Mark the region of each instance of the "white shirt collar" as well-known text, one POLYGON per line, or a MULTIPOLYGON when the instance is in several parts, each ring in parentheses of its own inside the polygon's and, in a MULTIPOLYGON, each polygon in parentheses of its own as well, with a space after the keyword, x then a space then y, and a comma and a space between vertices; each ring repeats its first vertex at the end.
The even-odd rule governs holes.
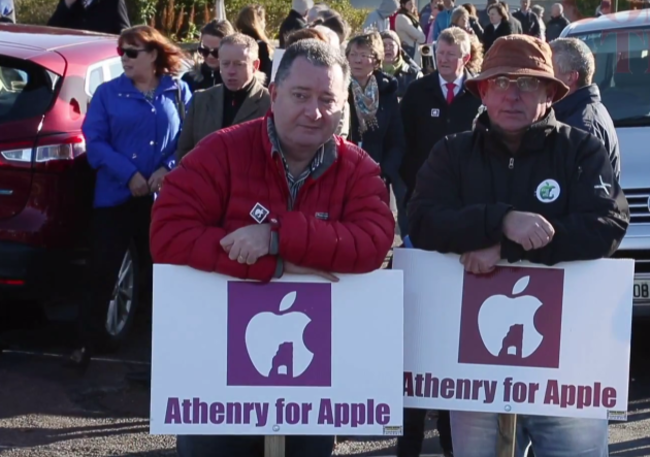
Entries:
MULTIPOLYGON (((464 75, 465 74, 461 74, 457 79, 452 82, 455 84, 454 89, 454 94, 457 95, 461 88, 463 83, 464 75)), ((444 95, 446 96, 447 92, 447 82, 439 73, 439 83, 442 89, 444 95)))

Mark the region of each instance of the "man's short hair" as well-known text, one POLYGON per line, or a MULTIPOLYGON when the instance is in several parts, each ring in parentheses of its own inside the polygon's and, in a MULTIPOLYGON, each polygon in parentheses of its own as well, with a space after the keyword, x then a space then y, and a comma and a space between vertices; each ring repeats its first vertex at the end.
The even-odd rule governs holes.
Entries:
POLYGON ((446 29, 441 32, 438 38, 439 41, 443 41, 450 45, 458 45, 461 51, 463 57, 470 55, 471 51, 471 41, 469 36, 467 32, 458 27, 451 27, 446 29))
POLYGON ((560 14, 563 14, 564 10, 562 3, 555 3, 551 6, 553 7, 557 7, 560 14))
POLYGON ((220 49, 227 45, 238 45, 243 47, 249 50, 249 54, 253 60, 258 60, 259 56, 259 46, 256 40, 247 35, 240 33, 234 33, 223 38, 220 44, 220 49))
POLYGON ((214 36, 219 38, 223 38, 227 36, 235 33, 234 27, 232 25, 228 20, 217 20, 215 19, 205 24, 200 31, 200 35, 209 35, 214 36))
POLYGON ((327 43, 312 39, 305 39, 297 42, 287 47, 283 55, 276 73, 274 82, 279 87, 288 77, 295 60, 299 58, 304 58, 311 64, 318 67, 332 68, 338 66, 342 69, 344 88, 346 92, 350 81, 350 71, 347 59, 343 57, 339 50, 327 43))
POLYGON ((550 43, 555 63, 561 73, 567 73, 575 70, 578 74, 577 87, 583 87, 592 84, 593 77, 595 70, 595 62, 594 57, 589 47, 582 41, 576 38, 559 38, 554 40, 550 43))

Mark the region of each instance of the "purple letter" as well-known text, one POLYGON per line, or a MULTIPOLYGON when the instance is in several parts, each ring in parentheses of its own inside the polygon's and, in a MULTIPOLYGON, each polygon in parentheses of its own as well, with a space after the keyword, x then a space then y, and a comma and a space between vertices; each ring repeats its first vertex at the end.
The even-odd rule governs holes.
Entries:
POLYGON ((177 397, 169 397, 168 400, 165 418, 165 424, 176 423, 180 424, 184 422, 182 422, 181 414, 179 400, 177 397))

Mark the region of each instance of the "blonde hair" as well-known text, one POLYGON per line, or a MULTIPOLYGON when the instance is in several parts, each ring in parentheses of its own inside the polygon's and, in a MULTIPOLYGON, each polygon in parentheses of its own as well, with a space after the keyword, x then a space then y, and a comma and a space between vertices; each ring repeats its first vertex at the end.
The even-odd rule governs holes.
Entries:
POLYGON ((360 47, 366 47, 371 51, 375 59, 376 69, 381 68, 384 58, 384 49, 383 40, 381 36, 378 32, 374 31, 355 36, 348 41, 345 53, 346 57, 348 56, 351 51, 353 45, 360 47))
POLYGON ((451 27, 442 31, 437 39, 443 41, 450 45, 458 45, 461 51, 463 57, 471 54, 471 42, 470 35, 464 30, 458 27, 451 27))
POLYGON ((235 22, 235 26, 239 32, 249 36, 256 40, 262 41, 270 45, 269 40, 264 30, 265 14, 265 8, 261 5, 248 5, 241 9, 235 22))
POLYGON ((465 19, 469 24, 470 15, 468 11, 463 7, 462 6, 454 9, 451 16, 451 24, 456 25, 458 25, 459 20, 461 19, 465 19))
POLYGON ((483 45, 478 38, 474 35, 469 35, 470 41, 470 58, 464 67, 471 73, 476 74, 480 73, 484 56, 483 45))

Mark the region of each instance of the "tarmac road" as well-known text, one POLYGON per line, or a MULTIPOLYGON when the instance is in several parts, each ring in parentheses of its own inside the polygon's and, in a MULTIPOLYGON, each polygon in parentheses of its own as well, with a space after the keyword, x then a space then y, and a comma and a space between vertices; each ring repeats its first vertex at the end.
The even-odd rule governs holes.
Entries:
MULTIPOLYGON (((14 315, 0 317, 0 331, 11 340, 11 348, 0 355, 0 455, 8 457, 49 457, 124 456, 161 457, 175 456, 173 437, 149 436, 148 429, 149 391, 125 381, 124 375, 130 371, 145 367, 150 349, 148 321, 141 316, 132 338, 120 353, 93 362, 84 378, 62 367, 60 354, 68 354, 71 337, 70 326, 40 322, 14 315)), ((627 423, 616 423, 611 426, 610 449, 611 456, 628 457, 650 456, 650 322, 635 325, 631 375, 630 417, 627 423)), ((337 445, 336 455, 363 456, 394 456, 394 440, 367 440, 354 439, 337 445)), ((424 456, 441 456, 434 431, 428 431, 424 456)), ((431 419, 428 424, 430 430, 435 422, 431 419)))

